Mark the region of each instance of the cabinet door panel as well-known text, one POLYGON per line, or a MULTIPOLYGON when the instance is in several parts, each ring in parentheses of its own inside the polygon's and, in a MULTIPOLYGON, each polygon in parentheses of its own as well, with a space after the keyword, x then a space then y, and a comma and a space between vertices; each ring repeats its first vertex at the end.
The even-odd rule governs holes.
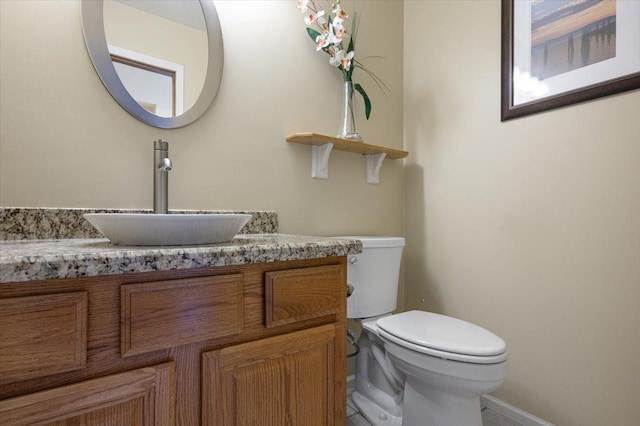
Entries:
POLYGON ((46 423, 47 426, 78 426, 89 425, 112 426, 120 426, 124 425, 131 426, 142 426, 150 423, 145 423, 144 408, 145 403, 144 398, 138 398, 131 400, 122 402, 117 404, 76 416, 71 418, 50 423, 46 423))
POLYGON ((298 332, 282 335, 203 354, 203 425, 271 426, 294 425, 324 426, 344 423, 344 410, 339 405, 344 399, 344 365, 341 328, 332 324, 298 332))
POLYGON ((36 393, 0 401, 0 418, 3 426, 24 425, 142 425, 146 426, 159 425, 170 425, 174 424, 175 382, 173 361, 153 367, 148 367, 36 393))

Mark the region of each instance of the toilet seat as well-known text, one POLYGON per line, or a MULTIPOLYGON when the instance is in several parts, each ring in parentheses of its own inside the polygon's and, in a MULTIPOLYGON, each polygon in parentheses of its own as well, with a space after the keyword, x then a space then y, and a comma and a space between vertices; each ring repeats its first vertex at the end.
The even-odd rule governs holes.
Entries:
POLYGON ((505 343, 501 338, 481 327, 464 321, 438 314, 421 311, 410 311, 381 318, 376 321, 378 335, 383 339, 420 353, 445 359, 476 364, 492 364, 505 361, 507 356, 505 343))

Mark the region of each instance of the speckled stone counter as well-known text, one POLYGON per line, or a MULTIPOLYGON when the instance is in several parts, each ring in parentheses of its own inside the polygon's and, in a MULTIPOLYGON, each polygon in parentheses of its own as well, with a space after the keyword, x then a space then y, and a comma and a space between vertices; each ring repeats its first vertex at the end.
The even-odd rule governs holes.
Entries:
POLYGON ((361 253, 362 243, 358 240, 276 234, 250 234, 237 236, 232 242, 212 245, 180 247, 133 247, 112 245, 107 239, 76 239, 0 241, 0 283, 69 278, 207 267, 306 259, 340 256, 361 253))
MULTIPOLYGON (((151 210, 104 209, 62 208, 53 208, 5 207, 0 209, 0 240, 35 240, 58 239, 87 238, 100 238, 104 236, 87 221, 82 216, 86 213, 150 213, 151 210)), ((189 213, 193 214, 210 213, 233 213, 250 214, 254 217, 241 229, 240 234, 278 233, 278 217, 275 211, 253 211, 191 210, 171 210, 170 213, 174 214, 189 213)))

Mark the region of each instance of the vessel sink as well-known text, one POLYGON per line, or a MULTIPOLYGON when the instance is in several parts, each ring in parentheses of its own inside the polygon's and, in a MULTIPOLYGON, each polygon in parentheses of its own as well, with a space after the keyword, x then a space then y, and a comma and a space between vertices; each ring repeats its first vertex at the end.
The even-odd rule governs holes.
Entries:
POLYGON ((119 245, 150 246, 185 245, 195 245, 219 243, 231 241, 253 215, 247 214, 166 214, 124 213, 89 213, 82 216, 114 244, 119 245))

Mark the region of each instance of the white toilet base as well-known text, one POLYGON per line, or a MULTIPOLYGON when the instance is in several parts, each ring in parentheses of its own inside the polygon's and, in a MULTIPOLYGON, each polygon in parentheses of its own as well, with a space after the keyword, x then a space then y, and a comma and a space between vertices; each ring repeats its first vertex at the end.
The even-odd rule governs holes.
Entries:
POLYGON ((357 392, 356 390, 352 395, 353 401, 363 417, 373 426, 402 426, 402 417, 395 416, 388 412, 357 392))
POLYGON ((421 389, 421 382, 409 378, 405 383, 404 392, 404 410, 401 416, 395 416, 356 391, 352 395, 353 402, 366 420, 373 426, 482 426, 480 397, 476 395, 462 395, 436 391, 432 388, 426 389, 421 389))
POLYGON ((415 425, 432 426, 482 426, 480 397, 474 394, 454 394, 438 390, 424 384, 414 378, 407 377, 404 389, 404 408, 403 417, 405 426, 415 425))

